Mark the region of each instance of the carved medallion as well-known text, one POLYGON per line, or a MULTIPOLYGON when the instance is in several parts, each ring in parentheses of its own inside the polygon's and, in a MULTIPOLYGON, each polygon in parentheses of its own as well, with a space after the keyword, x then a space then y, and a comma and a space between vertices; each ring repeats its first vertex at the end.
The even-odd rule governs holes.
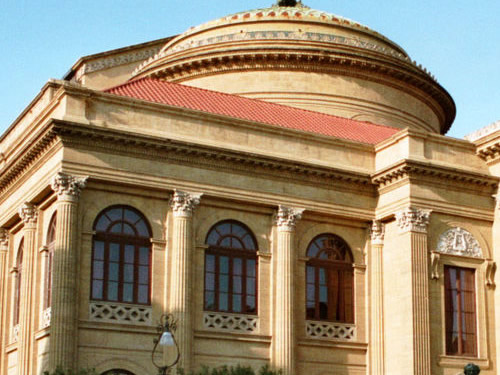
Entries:
POLYGON ((437 251, 441 253, 448 254, 481 258, 482 256, 482 252, 478 242, 469 232, 462 228, 458 227, 455 227, 448 230, 441 235, 438 242, 437 251))

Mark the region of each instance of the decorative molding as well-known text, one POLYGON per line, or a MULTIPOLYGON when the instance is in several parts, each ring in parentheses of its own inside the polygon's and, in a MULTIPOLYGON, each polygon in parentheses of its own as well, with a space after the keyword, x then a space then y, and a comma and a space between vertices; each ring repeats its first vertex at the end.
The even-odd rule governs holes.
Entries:
POLYGON ((303 208, 292 208, 281 205, 279 205, 278 211, 276 215, 276 224, 280 231, 294 231, 297 221, 300 220, 305 209, 303 208))
POLYGON ((7 251, 8 247, 10 234, 8 230, 4 228, 0 228, 0 251, 7 251))
POLYGON ((199 205, 201 196, 204 194, 200 193, 191 193, 180 191, 176 189, 173 196, 171 200, 171 206, 175 217, 191 217, 196 206, 199 205))
POLYGON ((383 245, 385 232, 385 225, 381 222, 382 221, 374 220, 370 229, 370 234, 372 245, 383 245))
POLYGON ((427 233, 427 228, 429 221, 431 210, 425 210, 414 207, 408 207, 396 213, 397 224, 401 232, 412 232, 427 233))
POLYGON ((434 252, 431 252, 431 269, 430 267, 431 273, 431 279, 434 280, 439 280, 440 276, 439 270, 440 254, 441 253, 436 252, 432 251, 434 252))
POLYGON ((238 332, 247 333, 256 333, 258 330, 258 324, 259 320, 257 316, 239 314, 235 314, 211 312, 205 312, 203 315, 203 324, 205 328, 217 330, 238 332))
POLYGON ((19 208, 18 212, 21 219, 25 224, 36 224, 38 216, 38 211, 35 205, 32 204, 28 202, 26 202, 19 208))
POLYGON ((49 307, 42 311, 41 318, 41 322, 42 328, 45 328, 50 326, 51 322, 51 307, 49 307))
POLYGON ((496 189, 499 183, 499 178, 486 174, 477 173, 464 170, 460 170, 453 168, 410 160, 405 159, 395 165, 389 167, 372 175, 372 183, 378 186, 379 189, 392 185, 406 178, 409 179, 415 178, 415 182, 422 182, 424 179, 429 180, 444 180, 449 187, 452 183, 454 186, 466 186, 476 190, 479 186, 496 189))
POLYGON ((471 142, 474 142, 495 132, 500 129, 500 121, 496 121, 482 128, 464 136, 464 140, 465 139, 471 142))
POLYGON ((147 325, 152 325, 152 307, 148 306, 124 304, 120 303, 104 302, 91 301, 89 304, 89 318, 93 321, 100 321, 124 324, 147 325))
POLYGON ((454 227, 441 234, 438 241, 437 251, 444 254, 449 254, 453 255, 466 256, 478 258, 482 258, 482 251, 478 242, 472 235, 471 233, 464 229, 459 227, 454 227))
POLYGON ((350 324, 331 322, 310 321, 306 321, 306 334, 308 337, 315 338, 335 340, 352 341, 356 341, 356 327, 354 324, 350 324))
POLYGON ((487 263, 486 269, 486 273, 485 277, 486 281, 486 286, 490 287, 491 288, 495 288, 496 286, 495 280, 495 276, 497 268, 496 262, 489 260, 487 263))
POLYGON ((63 198, 70 198, 75 200, 78 199, 82 189, 86 186, 86 183, 89 177, 76 177, 62 172, 58 172, 53 178, 51 183, 51 187, 57 195, 58 199, 63 198))
POLYGON ((20 324, 16 324, 13 328, 12 331, 12 335, 11 342, 13 343, 17 343, 19 338, 20 328, 20 324))

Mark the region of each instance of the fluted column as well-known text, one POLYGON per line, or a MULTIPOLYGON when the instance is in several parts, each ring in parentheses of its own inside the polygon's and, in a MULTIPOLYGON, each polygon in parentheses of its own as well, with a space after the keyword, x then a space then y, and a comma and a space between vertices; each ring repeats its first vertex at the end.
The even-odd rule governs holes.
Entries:
POLYGON ((296 256, 294 246, 294 242, 295 224, 301 217, 303 209, 291 208, 280 206, 276 217, 277 232, 276 264, 276 282, 274 304, 275 311, 274 318, 275 324, 273 342, 273 367, 282 370, 282 375, 295 375, 295 348, 296 344, 295 340, 294 301, 294 290, 295 262, 296 256))
POLYGON ((429 291, 429 287, 427 235, 427 228, 431 212, 413 207, 409 207, 396 214, 397 223, 402 236, 410 236, 409 240, 411 256, 412 310, 413 336, 413 369, 412 374, 417 375, 427 375, 431 373, 430 345, 429 291))
POLYGON ((384 362, 384 324, 383 291, 383 254, 384 232, 384 225, 379 221, 374 221, 371 230, 371 249, 369 253, 370 300, 370 365, 369 374, 374 375, 382 375, 385 373, 384 362))
POLYGON ((7 258, 9 242, 9 233, 5 228, 0 228, 0 332, 5 333, 0 335, 0 374, 4 373, 3 372, 4 362, 4 351, 7 334, 6 324, 4 322, 4 318, 9 314, 6 314, 7 307, 4 298, 5 298, 7 282, 7 258))
POLYGON ((193 315, 192 302, 192 274, 191 269, 193 260, 192 231, 192 224, 193 210, 200 203, 201 194, 188 193, 175 190, 172 200, 173 220, 172 243, 171 273, 169 307, 170 312, 174 315, 177 320, 177 329, 175 336, 178 342, 180 354, 180 360, 178 366, 182 368, 186 371, 190 371, 192 364, 192 344, 193 339, 192 326, 193 315))
POLYGON ((24 224, 23 234, 24 238, 23 260, 21 290, 21 295, 19 315, 19 327, 18 354, 18 375, 31 374, 32 354, 34 342, 32 331, 34 312, 34 264, 36 251, 35 248, 36 232, 38 212, 34 205, 26 203, 19 208, 19 214, 24 224))
POLYGON ((77 208, 79 196, 86 183, 86 178, 78 178, 60 172, 53 178, 52 189, 57 193, 57 224, 53 259, 52 294, 49 368, 53 371, 58 365, 66 369, 74 369, 77 362, 76 354, 77 336, 77 299, 78 295, 77 284, 77 261, 78 257, 77 246, 77 208))

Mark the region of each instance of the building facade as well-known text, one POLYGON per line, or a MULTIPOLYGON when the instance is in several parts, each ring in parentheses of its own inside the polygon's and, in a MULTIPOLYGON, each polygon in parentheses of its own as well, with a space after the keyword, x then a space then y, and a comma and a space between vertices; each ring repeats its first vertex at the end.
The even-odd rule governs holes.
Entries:
MULTIPOLYGON (((496 343, 500 341, 500 296, 495 286, 496 261, 500 254, 499 213, 496 197, 500 172, 500 127, 496 123, 461 140, 444 136, 455 116, 455 104, 445 89, 398 45, 361 24, 296 3, 280 1, 276 6, 231 15, 196 27, 176 36, 85 57, 77 62, 63 80, 50 80, 0 139, 0 375, 40 374, 59 365, 65 368, 96 368, 100 375, 116 369, 125 374, 146 374, 155 372, 151 358, 157 323, 164 312, 177 318, 176 337, 181 355, 179 366, 187 370, 208 366, 245 364, 257 368, 268 363, 285 375, 368 374, 456 375, 469 361, 479 365, 483 374, 498 374, 496 343)), ((158 360, 171 358, 168 350, 158 360)))

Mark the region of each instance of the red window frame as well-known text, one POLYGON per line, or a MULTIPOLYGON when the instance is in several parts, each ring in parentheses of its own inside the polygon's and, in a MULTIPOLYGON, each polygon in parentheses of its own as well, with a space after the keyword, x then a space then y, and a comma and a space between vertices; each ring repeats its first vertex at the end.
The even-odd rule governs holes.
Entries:
POLYGON ((144 215, 132 207, 128 206, 117 205, 108 207, 97 216, 94 225, 95 234, 93 238, 91 290, 91 300, 146 305, 151 305, 151 228, 144 215), (114 228, 123 227, 122 233, 113 232, 114 228), (144 288, 148 289, 146 299, 142 298, 144 288), (127 216, 133 217, 132 221, 128 220, 127 216), (117 212, 122 212, 117 219, 117 212), (124 233, 126 230, 134 233, 124 233), (147 250, 147 256, 142 256, 147 250), (145 277, 146 282, 140 280, 145 277))
POLYGON ((327 233, 315 237, 308 246, 306 254, 310 258, 306 263, 306 319, 347 323, 354 323, 354 273, 352 252, 346 242, 339 236, 327 233))
POLYGON ((209 246, 205 253, 204 292, 204 310, 230 313, 257 314, 258 310, 258 260, 257 253, 258 249, 255 237, 248 227, 242 223, 232 220, 225 220, 214 225, 208 233, 206 242, 209 246))
POLYGON ((445 277, 445 315, 446 337, 446 354, 456 356, 477 356, 477 321, 476 302, 475 279, 475 269, 465 268, 445 265, 444 269, 445 277))

